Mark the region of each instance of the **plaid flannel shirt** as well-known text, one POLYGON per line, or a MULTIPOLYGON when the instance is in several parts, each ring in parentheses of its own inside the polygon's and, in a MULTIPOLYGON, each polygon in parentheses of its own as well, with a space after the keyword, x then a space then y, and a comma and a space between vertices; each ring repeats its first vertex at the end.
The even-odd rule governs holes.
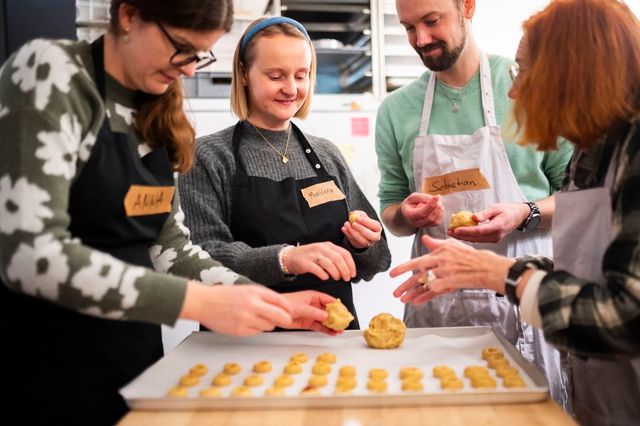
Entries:
POLYGON ((559 348, 584 357, 611 358, 640 356, 640 115, 633 120, 615 127, 603 138, 602 143, 586 151, 576 151, 570 164, 568 176, 580 190, 603 185, 615 147, 621 144, 625 148, 620 152, 617 174, 611 193, 612 199, 613 239, 606 251, 602 263, 603 273, 607 281, 606 285, 590 282, 562 271, 549 272, 542 281, 538 293, 539 307, 546 339, 559 348))

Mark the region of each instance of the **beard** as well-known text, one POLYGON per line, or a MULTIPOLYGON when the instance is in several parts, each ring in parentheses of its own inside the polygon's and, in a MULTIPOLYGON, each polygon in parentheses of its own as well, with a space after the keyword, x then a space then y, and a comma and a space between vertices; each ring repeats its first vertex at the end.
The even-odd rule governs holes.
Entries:
POLYGON ((457 61, 466 45, 466 30, 463 26, 463 36, 459 44, 452 49, 449 49, 445 43, 441 41, 437 41, 420 48, 416 47, 414 48, 419 55, 422 61, 426 67, 435 72, 445 71, 451 68, 457 61), (442 52, 439 56, 427 56, 426 54, 431 51, 440 48, 442 52))

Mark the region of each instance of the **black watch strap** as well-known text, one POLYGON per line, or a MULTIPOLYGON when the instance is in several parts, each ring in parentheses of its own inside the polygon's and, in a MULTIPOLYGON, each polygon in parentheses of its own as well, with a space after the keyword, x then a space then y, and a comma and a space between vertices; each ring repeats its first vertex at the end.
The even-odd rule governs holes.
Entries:
POLYGON ((509 269, 507 276, 505 280, 505 293, 508 299, 512 304, 519 305, 519 300, 516 295, 516 291, 520 281, 522 275, 526 269, 537 269, 534 263, 529 260, 518 259, 509 269))
POLYGON ((527 204, 530 209, 529 215, 527 217, 518 227, 517 230, 524 232, 530 231, 537 228, 541 220, 541 214, 539 208, 536 203, 532 202, 526 202, 523 204, 527 204))

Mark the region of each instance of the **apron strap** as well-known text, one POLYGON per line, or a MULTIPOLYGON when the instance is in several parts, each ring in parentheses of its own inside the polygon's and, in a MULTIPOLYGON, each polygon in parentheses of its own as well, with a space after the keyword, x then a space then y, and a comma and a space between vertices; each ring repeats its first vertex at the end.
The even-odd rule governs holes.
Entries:
POLYGON ((490 65, 488 55, 481 53, 480 70, 480 81, 482 100, 485 122, 485 126, 491 127, 495 127, 497 123, 495 112, 495 108, 490 65))
POLYGON ((322 177, 328 177, 329 175, 321 161, 300 129, 292 122, 291 123, 294 131, 304 151, 306 157, 315 172, 317 176, 322 177))
MULTIPOLYGON (((492 127, 497 125, 490 66, 488 55, 480 53, 480 79, 481 97, 485 122, 485 126, 490 126, 492 127)), ((432 72, 429 79, 425 95, 419 132, 418 136, 426 136, 428 131, 432 109, 433 102, 435 91, 436 77, 436 73, 432 72)))
POLYGON ((236 167, 236 174, 245 177, 247 176, 246 170, 242 161, 240 157, 239 150, 240 145, 242 137, 243 129, 243 121, 238 121, 235 126, 232 138, 233 153, 235 161, 236 167))
POLYGON ((91 52, 92 60, 94 68, 94 80, 96 84, 102 99, 106 99, 106 91, 104 63, 104 36, 101 36, 92 43, 91 44, 91 52))

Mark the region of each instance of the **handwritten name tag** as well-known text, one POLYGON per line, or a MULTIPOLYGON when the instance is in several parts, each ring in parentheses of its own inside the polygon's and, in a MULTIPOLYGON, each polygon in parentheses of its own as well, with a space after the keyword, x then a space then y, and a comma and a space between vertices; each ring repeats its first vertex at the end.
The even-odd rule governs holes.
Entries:
POLYGON ((479 168, 470 169, 453 172, 438 176, 425 178, 423 182, 423 192, 433 195, 443 195, 457 192, 477 190, 488 189, 490 186, 487 180, 480 171, 479 168))
POLYGON ((171 212, 173 195, 176 187, 170 186, 149 186, 131 185, 124 200, 124 206, 127 217, 151 215, 171 212))
POLYGON ((342 191, 338 188, 333 180, 310 186, 301 190, 303 196, 307 202, 310 208, 312 208, 332 201, 336 201, 345 199, 345 196, 342 191))

